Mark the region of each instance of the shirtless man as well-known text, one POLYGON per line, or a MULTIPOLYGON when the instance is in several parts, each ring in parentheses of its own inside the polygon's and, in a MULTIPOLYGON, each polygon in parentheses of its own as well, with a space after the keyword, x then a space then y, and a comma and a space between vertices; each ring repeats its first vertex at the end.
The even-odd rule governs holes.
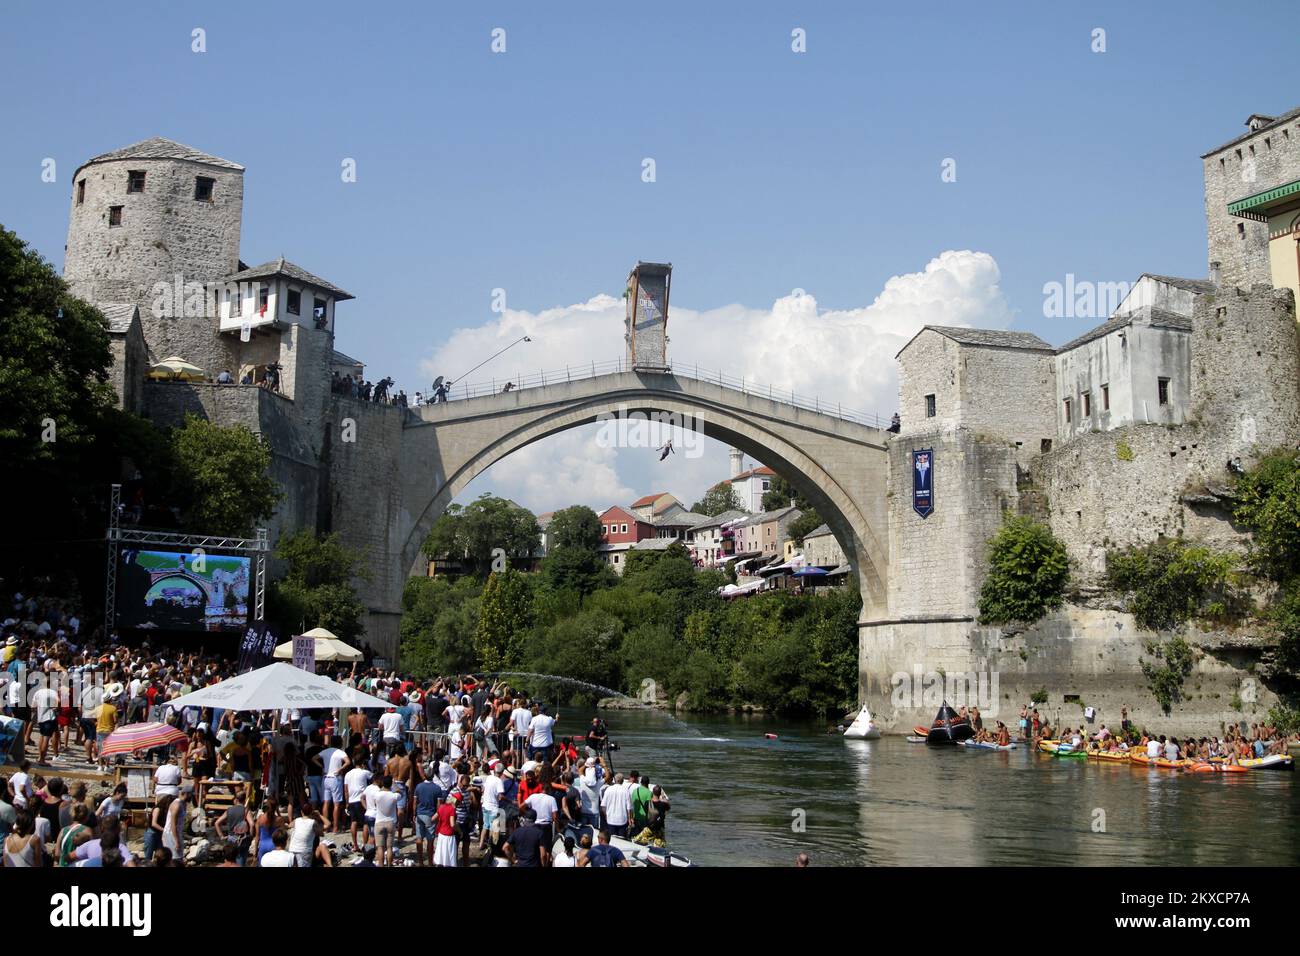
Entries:
POLYGON ((403 837, 403 830, 409 819, 415 787, 422 778, 417 762, 412 760, 403 748, 395 753, 386 763, 385 771, 392 781, 392 790, 398 797, 397 826, 396 839, 399 843, 403 837))
POLYGON ((347 749, 350 754, 357 743, 368 741, 369 719, 361 709, 357 708, 348 716, 349 736, 347 743, 347 749))

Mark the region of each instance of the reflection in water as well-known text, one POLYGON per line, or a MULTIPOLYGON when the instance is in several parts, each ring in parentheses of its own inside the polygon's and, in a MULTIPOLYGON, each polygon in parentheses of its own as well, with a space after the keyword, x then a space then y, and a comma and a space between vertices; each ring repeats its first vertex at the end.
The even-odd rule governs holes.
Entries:
MULTIPOLYGON (((812 854, 814 865, 1294 865, 1300 861, 1300 819, 1294 773, 1182 774, 1092 762, 1054 760, 1023 748, 1013 752, 984 752, 910 744, 899 736, 865 742, 827 735, 825 725, 758 717, 688 717, 694 736, 655 712, 608 712, 616 771, 638 771, 665 787, 674 805, 667 829, 674 848, 705 865, 790 865, 801 850, 812 854), (806 833, 793 832, 793 812, 804 810, 806 833)), ((578 730, 590 717, 565 713, 561 733, 578 730)))

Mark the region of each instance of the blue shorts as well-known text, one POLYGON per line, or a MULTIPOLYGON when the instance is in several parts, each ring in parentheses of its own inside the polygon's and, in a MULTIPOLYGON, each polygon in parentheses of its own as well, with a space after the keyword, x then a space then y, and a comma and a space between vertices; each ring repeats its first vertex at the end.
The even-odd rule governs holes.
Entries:
POLYGON ((323 788, 323 778, 319 776, 309 776, 307 779, 309 801, 318 807, 322 804, 323 788))
POLYGON ((334 776, 324 778, 323 782, 324 786, 324 799, 339 804, 344 803, 343 794, 343 781, 341 777, 334 776))
POLYGON ((397 795, 398 799, 397 808, 399 812, 405 809, 407 805, 407 792, 405 783, 394 783, 394 791, 397 795))
POLYGON ((436 833, 436 825, 434 817, 427 815, 416 814, 415 819, 416 839, 432 841, 435 837, 436 833))

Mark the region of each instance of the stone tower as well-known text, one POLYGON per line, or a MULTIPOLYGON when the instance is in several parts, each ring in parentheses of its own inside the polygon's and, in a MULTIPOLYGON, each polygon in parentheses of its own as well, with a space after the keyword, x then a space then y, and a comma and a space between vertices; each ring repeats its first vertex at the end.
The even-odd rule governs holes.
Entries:
POLYGON ((627 347, 627 365, 634 370, 663 371, 668 370, 666 329, 671 278, 671 264, 639 262, 628 277, 626 298, 627 302, 625 336, 627 347))
POLYGON ((730 465, 730 477, 734 479, 742 473, 743 469, 743 452, 739 449, 733 447, 729 449, 730 465))
POLYGON ((230 364, 226 345, 218 337, 212 298, 198 291, 238 272, 244 167, 169 140, 155 137, 88 160, 74 174, 64 272, 74 294, 97 305, 133 304, 139 307, 144 339, 151 362, 175 354, 210 370, 230 364), (160 284, 171 290, 163 296, 160 284))

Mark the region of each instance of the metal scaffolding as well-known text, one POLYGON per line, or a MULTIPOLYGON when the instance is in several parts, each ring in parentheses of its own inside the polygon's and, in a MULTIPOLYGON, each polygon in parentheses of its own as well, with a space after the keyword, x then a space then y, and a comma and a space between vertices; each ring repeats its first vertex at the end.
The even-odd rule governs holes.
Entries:
POLYGON ((110 634, 115 625, 117 574, 118 557, 121 545, 127 544, 187 550, 218 551, 235 551, 253 554, 255 565, 254 622, 264 620, 267 556, 269 549, 267 528, 256 528, 254 538, 229 536, 184 534, 175 532, 141 529, 123 530, 121 524, 121 484, 112 484, 111 488, 107 536, 108 548, 105 601, 105 628, 110 634))

